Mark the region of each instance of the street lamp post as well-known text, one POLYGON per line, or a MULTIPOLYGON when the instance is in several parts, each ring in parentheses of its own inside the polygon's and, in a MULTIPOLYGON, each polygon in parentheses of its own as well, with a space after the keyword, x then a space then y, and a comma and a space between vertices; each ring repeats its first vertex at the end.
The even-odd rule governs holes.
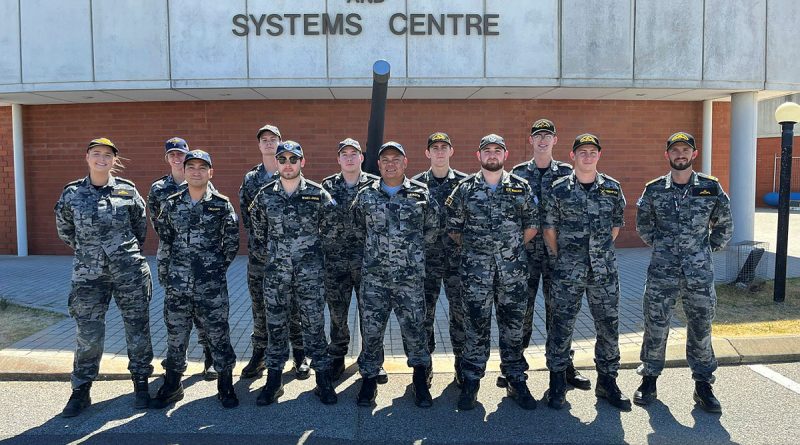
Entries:
POLYGON ((800 119, 800 105, 792 102, 786 102, 778 107, 775 112, 775 119, 782 126, 781 147, 781 161, 778 212, 778 225, 775 270, 774 291, 773 298, 776 303, 784 301, 785 297, 788 241, 791 167, 794 126, 800 119))

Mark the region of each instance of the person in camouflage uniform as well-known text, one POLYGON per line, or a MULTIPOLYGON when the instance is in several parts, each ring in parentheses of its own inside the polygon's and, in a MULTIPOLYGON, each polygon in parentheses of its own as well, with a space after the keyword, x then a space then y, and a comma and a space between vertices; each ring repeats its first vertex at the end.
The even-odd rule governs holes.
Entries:
POLYGON ((168 272, 165 289, 164 316, 168 337, 167 355, 162 364, 166 371, 165 381, 151 402, 151 408, 161 409, 183 398, 182 374, 186 371, 186 353, 193 320, 206 332, 215 368, 219 375, 218 386, 218 397, 225 408, 233 408, 239 404, 233 387, 232 374, 237 359, 230 341, 229 316, 229 303, 226 274, 238 251, 239 243, 238 219, 229 198, 207 187, 214 171, 210 155, 203 150, 194 150, 186 154, 184 163, 187 186, 180 191, 168 197, 161 207, 155 226, 168 249, 168 272))
POLYGON ((151 363, 153 358, 148 307, 153 292, 150 269, 140 249, 145 240, 147 224, 144 201, 131 181, 114 176, 120 166, 117 147, 107 138, 94 139, 88 144, 86 158, 90 175, 66 185, 54 208, 58 235, 74 252, 72 282, 68 302, 69 314, 75 319, 77 330, 76 340, 77 344, 71 378, 72 393, 62 413, 63 417, 74 417, 91 404, 90 391, 93 381, 97 376, 104 347, 105 329, 105 316, 112 296, 121 313, 125 329, 129 361, 128 368, 133 377, 136 408, 146 408, 149 402, 148 379, 153 370, 151 363))
POLYGON ((384 360, 384 334, 390 314, 394 311, 400 326, 408 366, 413 368, 413 389, 416 406, 429 407, 433 405, 428 382, 428 371, 432 365, 424 326, 425 318, 424 283, 426 247, 432 246, 440 236, 440 209, 423 184, 408 179, 405 175, 408 162, 404 148, 398 142, 386 142, 378 150, 378 164, 381 178, 360 190, 352 205, 354 224, 364 246, 359 312, 362 336, 362 350, 358 360, 362 381, 357 400, 358 406, 372 406, 377 395, 377 376, 384 360))
POLYGON ((529 186, 525 180, 504 170, 503 165, 509 154, 503 138, 494 133, 481 138, 477 154, 482 167, 479 172, 462 180, 446 201, 448 215, 447 228, 449 235, 462 247, 460 267, 466 335, 463 353, 463 382, 458 404, 459 410, 469 410, 475 408, 480 379, 484 376, 490 349, 491 308, 494 302, 499 333, 501 371, 508 381, 507 394, 524 409, 535 409, 536 403, 526 384, 528 366, 522 347, 523 320, 527 298, 527 259, 524 245, 534 237, 539 227, 538 211, 529 186))
MULTIPOLYGON (((552 152, 558 141, 555 124, 547 119, 539 119, 532 124, 529 142, 534 150, 532 159, 517 165, 512 169, 513 173, 528 181, 540 210, 540 220, 543 215, 541 210, 542 196, 550 193, 550 189, 554 181, 572 173, 572 165, 554 160, 552 152)), ((552 286, 551 265, 541 232, 539 232, 530 243, 526 244, 529 271, 528 290, 529 297, 523 324, 523 347, 528 348, 532 334, 535 302, 541 276, 542 292, 544 299, 546 332, 550 331, 552 312, 552 299, 550 291, 552 286)), ((570 350, 570 362, 565 372, 568 383, 577 388, 587 390, 591 388, 590 380, 579 373, 572 363, 573 350, 570 350)), ((503 376, 498 376, 498 386, 504 387, 505 383, 503 376)))
MULTIPOLYGON (((253 330, 251 337, 253 352, 249 361, 240 374, 242 378, 260 378, 265 368, 264 357, 268 342, 268 334, 263 287, 265 268, 270 259, 266 254, 265 247, 257 244, 257 237, 254 235, 249 208, 257 192, 267 183, 277 179, 278 165, 275 159, 275 152, 281 141, 281 133, 275 125, 266 124, 257 131, 258 148, 262 156, 262 162, 252 168, 245 175, 239 193, 242 222, 248 235, 248 287, 251 298, 251 308, 253 320, 253 330)), ((293 351, 293 361, 296 378, 303 380, 310 377, 310 365, 303 350, 303 336, 298 307, 292 302, 289 336, 293 351)))
POLYGON ((596 397, 607 399, 613 406, 626 411, 631 409, 630 400, 622 394, 616 383, 620 357, 618 341, 619 307, 619 282, 614 245, 614 241, 624 223, 623 215, 626 202, 619 182, 607 175, 598 172, 596 168, 602 150, 598 137, 587 133, 576 137, 570 157, 575 162, 573 173, 553 182, 550 195, 543 196, 543 219, 544 239, 553 258, 552 320, 546 343, 546 360, 550 373, 549 406, 559 410, 565 402, 566 382, 565 371, 569 365, 574 326, 585 292, 596 331, 595 358, 598 380, 595 390, 596 397))
MULTIPOLYGON (((443 285, 449 308, 449 332, 454 359, 455 383, 460 387, 462 382, 461 365, 465 337, 464 328, 464 318, 458 269, 460 261, 460 249, 443 229, 442 234, 437 242, 426 251, 425 297, 426 307, 425 329, 427 334, 428 348, 431 354, 435 351, 435 335, 434 331, 436 305, 443 285)), ((442 209, 440 227, 445 227, 446 223, 445 200, 455 188, 467 175, 450 167, 450 159, 455 152, 448 134, 441 132, 435 132, 428 137, 425 155, 431 162, 431 168, 411 178, 426 185, 431 196, 442 209)), ((431 369, 428 376, 432 376, 431 369)))
POLYGON ((698 154, 693 136, 683 131, 670 136, 666 144, 665 158, 670 162, 670 173, 649 182, 637 204, 636 228, 642 240, 653 248, 643 299, 645 326, 640 358, 642 362, 637 371, 642 377, 642 383, 634 395, 634 403, 645 405, 656 399, 656 380, 663 369, 670 322, 676 303, 680 298, 687 320, 686 356, 695 384, 694 400, 704 409, 711 412, 721 412, 721 405, 712 392, 713 374, 717 367, 711 340, 711 324, 715 314, 716 298, 712 252, 723 249, 732 237, 733 227, 729 199, 716 178, 693 171, 692 164, 698 154))
MULTIPOLYGON (((332 216, 331 232, 325 239, 331 241, 325 243, 325 276, 326 298, 330 316, 330 342, 328 351, 332 359, 332 380, 339 380, 345 369, 345 357, 348 353, 350 338, 348 319, 353 290, 360 299, 361 268, 363 260, 363 245, 358 244, 360 240, 354 229, 350 207, 358 191, 378 178, 361 170, 361 165, 364 159, 360 143, 354 139, 348 138, 338 144, 337 161, 341 168, 339 173, 326 177, 320 185, 331 195, 335 204, 332 216)), ((383 370, 383 382, 388 381, 388 376, 383 370)))
POLYGON ((283 394, 282 371, 288 356, 288 334, 291 306, 297 304, 302 321, 305 352, 311 357, 317 384, 314 392, 324 404, 335 404, 337 400, 330 374, 331 359, 328 353, 324 325, 325 288, 324 279, 323 236, 330 234, 329 225, 335 204, 329 193, 318 184, 305 179, 300 172, 305 162, 301 146, 293 141, 284 141, 277 148, 275 157, 279 164, 280 178, 266 184, 255 196, 248 210, 252 218, 251 223, 257 244, 264 247, 269 261, 266 266, 263 283, 268 327, 268 344, 265 361, 268 374, 266 383, 257 399, 257 405, 268 405, 274 402, 283 394))
MULTIPOLYGON (((183 162, 188 151, 188 145, 184 139, 173 137, 165 142, 165 162, 170 166, 171 172, 152 183, 147 199, 147 206, 151 223, 158 234, 155 225, 161 206, 167 197, 177 192, 183 187, 185 187, 183 162)), ((204 363, 203 376, 205 380, 215 380, 218 376, 213 367, 213 360, 205 331, 200 328, 201 324, 195 319, 194 324, 198 331, 198 343, 203 347, 204 355, 204 363)), ((169 247, 160 238, 156 258, 157 263, 158 279, 162 287, 166 287, 169 260, 168 255, 169 247)), ((213 189, 213 185, 209 182, 209 188, 213 189)))

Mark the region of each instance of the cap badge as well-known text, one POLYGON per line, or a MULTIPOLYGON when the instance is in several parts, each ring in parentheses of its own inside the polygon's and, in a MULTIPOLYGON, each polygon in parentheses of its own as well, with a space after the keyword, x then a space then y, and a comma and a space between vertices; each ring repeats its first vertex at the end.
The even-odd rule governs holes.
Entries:
POLYGON ((597 143, 595 138, 594 137, 590 135, 585 135, 587 136, 583 136, 579 141, 581 143, 597 143))

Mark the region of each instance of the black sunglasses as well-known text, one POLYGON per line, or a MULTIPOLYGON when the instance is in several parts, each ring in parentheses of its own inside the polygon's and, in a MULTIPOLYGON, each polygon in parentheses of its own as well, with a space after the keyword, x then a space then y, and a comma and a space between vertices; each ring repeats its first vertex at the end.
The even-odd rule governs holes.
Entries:
POLYGON ((293 156, 292 156, 288 158, 284 157, 277 157, 276 160, 282 165, 286 163, 287 161, 291 164, 293 165, 297 164, 300 159, 302 159, 301 157, 293 156))

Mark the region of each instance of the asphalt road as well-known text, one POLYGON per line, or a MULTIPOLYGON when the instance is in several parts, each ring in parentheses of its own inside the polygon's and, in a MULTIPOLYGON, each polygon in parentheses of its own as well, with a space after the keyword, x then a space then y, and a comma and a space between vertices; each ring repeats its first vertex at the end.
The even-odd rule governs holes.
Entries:
MULTIPOLYGON (((190 376, 185 381, 187 397, 173 408, 165 411, 136 411, 132 409, 131 383, 126 381, 97 381, 92 392, 94 404, 78 418, 63 419, 58 416, 69 395, 68 382, 0 382, 0 444, 144 444, 155 443, 198 444, 225 443, 273 444, 400 443, 412 444, 479 443, 647 443, 651 444, 696 443, 798 444, 800 433, 800 363, 766 365, 768 369, 794 382, 794 390, 771 380, 747 366, 725 367, 718 371, 715 389, 723 405, 723 415, 709 414, 695 407, 692 398, 693 384, 687 369, 668 369, 658 382, 659 400, 646 409, 635 407, 632 412, 622 413, 595 398, 593 391, 572 390, 568 394, 569 407, 557 412, 541 404, 535 411, 523 411, 493 384, 497 374, 489 374, 482 382, 478 409, 460 413, 455 408, 458 392, 447 373, 436 374, 432 390, 435 407, 421 410, 413 405, 409 374, 391 374, 389 384, 379 387, 378 405, 372 409, 356 407, 354 400, 359 384, 351 366, 347 379, 338 385, 339 404, 325 407, 313 396, 313 380, 295 381, 285 374, 286 392, 277 405, 258 407, 254 403, 264 379, 236 383, 242 406, 225 411, 215 398, 216 385, 190 376)), ((547 373, 537 372, 530 374, 529 384, 538 400, 547 388, 547 373)), ((624 370, 619 378, 620 386, 630 397, 640 381, 631 370, 624 370)), ((150 390, 154 393, 162 379, 154 379, 150 390)), ((587 372, 594 384, 597 374, 587 372)))

